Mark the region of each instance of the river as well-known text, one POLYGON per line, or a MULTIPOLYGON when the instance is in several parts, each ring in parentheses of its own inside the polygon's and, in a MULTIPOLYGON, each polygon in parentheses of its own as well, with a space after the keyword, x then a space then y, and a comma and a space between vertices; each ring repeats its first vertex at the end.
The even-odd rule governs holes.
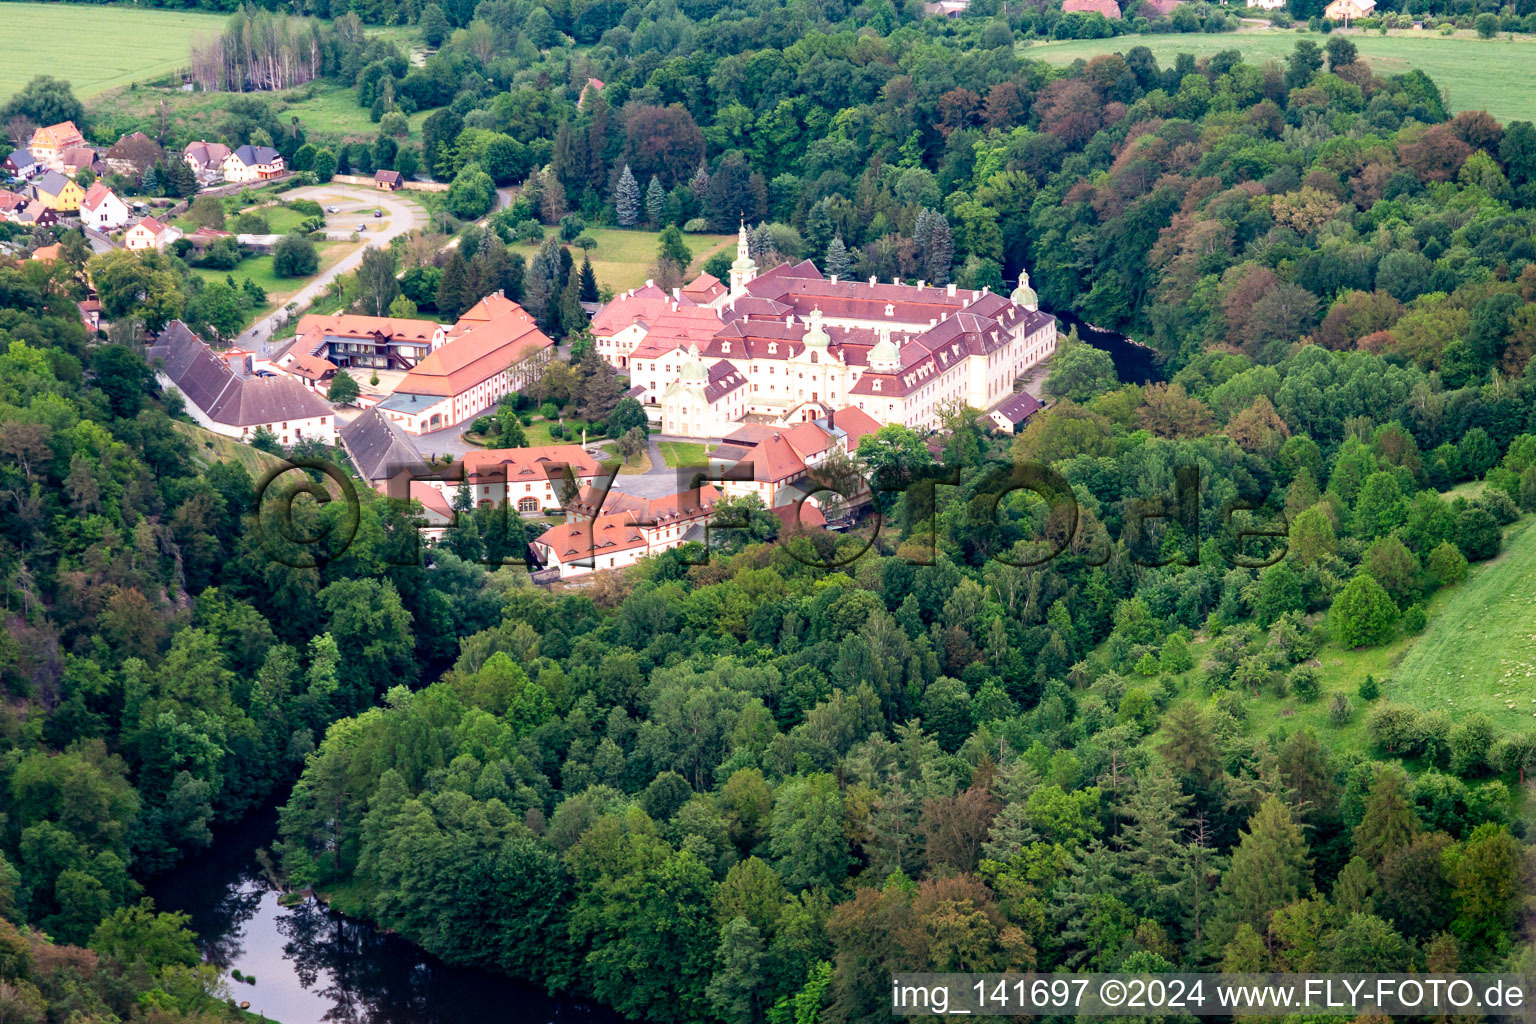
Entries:
POLYGON ((1051 310, 1059 322, 1059 330, 1063 335, 1075 327, 1080 339, 1107 352, 1112 358, 1118 377, 1125 383, 1144 384, 1164 379, 1154 350, 1129 339, 1124 335, 1092 326, 1071 313, 1051 310))
POLYGON ((146 889, 160 910, 187 912, 208 961, 257 979, 254 985, 230 980, 231 993, 253 1011, 282 1024, 484 1024, 491 1019, 578 1024, 617 1024, 624 1019, 608 1010, 574 999, 549 996, 541 989, 486 972, 447 965, 405 939, 333 912, 314 900, 281 907, 278 892, 263 877, 256 852, 275 840, 277 810, 272 806, 219 833, 212 848, 151 883, 146 889))

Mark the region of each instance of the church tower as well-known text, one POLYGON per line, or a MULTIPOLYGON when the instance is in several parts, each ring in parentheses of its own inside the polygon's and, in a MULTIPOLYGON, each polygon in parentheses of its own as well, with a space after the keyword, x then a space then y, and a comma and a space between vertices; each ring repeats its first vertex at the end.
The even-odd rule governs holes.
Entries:
POLYGON ((737 257, 731 264, 729 294, 732 300, 746 293, 746 284, 757 276, 757 267, 750 255, 746 230, 743 218, 740 224, 738 236, 737 257))

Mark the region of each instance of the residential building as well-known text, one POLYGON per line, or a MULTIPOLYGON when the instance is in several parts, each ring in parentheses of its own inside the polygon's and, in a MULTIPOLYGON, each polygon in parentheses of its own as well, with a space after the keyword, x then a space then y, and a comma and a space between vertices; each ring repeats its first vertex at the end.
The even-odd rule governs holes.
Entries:
POLYGON ((114 192, 98 180, 86 190, 80 205, 80 218, 83 225, 108 233, 114 232, 127 224, 131 217, 131 210, 114 192))
POLYGON ((375 407, 366 411, 338 430, 339 439, 359 477, 382 492, 389 493, 388 483, 404 474, 407 478, 428 473, 429 467, 409 435, 375 407))
POLYGON ((702 273, 681 289, 681 296, 700 306, 713 307, 728 294, 728 290, 718 278, 706 273, 702 273))
POLYGON ((997 428, 1009 433, 1016 433, 1024 429, 1029 419, 1043 407, 1041 402, 1031 394, 1021 391, 991 410, 990 419, 997 428))
POLYGON ((79 210, 85 191, 79 184, 57 171, 50 170, 35 181, 32 187, 35 198, 57 213, 73 213, 79 210))
POLYGON ((654 286, 617 297, 593 317, 597 352, 644 390, 642 402, 665 434, 713 439, 729 432, 723 421, 783 427, 822 418, 836 408, 856 406, 881 423, 898 423, 916 430, 937 430, 944 410, 960 403, 984 412, 1012 397, 1014 381, 1056 350, 1056 319, 1038 310, 1038 299, 1023 273, 1013 295, 918 284, 845 281, 824 277, 811 262, 780 265, 760 275, 749 253, 743 224, 728 293, 718 307, 695 304, 684 294, 670 300, 654 286), (701 375, 695 365, 694 348, 707 371, 701 375), (716 393, 693 397, 717 383, 716 393), (747 385, 736 395, 737 374, 747 385))
POLYGON ((33 200, 19 193, 0 188, 0 220, 14 222, 21 211, 25 209, 33 200))
POLYGON ((124 246, 130 250, 163 249, 184 235, 179 229, 172 225, 163 224, 153 217, 144 217, 124 233, 124 246))
POLYGON ((596 506, 596 493, 588 489, 566 507, 567 522, 551 528, 529 544, 534 555, 546 569, 556 570, 562 579, 589 574, 593 571, 626 568, 644 557, 664 552, 690 541, 706 541, 706 527, 721 492, 709 483, 700 487, 661 498, 648 500, 609 490, 600 508, 596 506))
POLYGON ((286 376, 256 377, 242 376, 179 320, 167 325, 148 352, 149 359, 163 385, 176 388, 185 399, 187 411, 201 424, 214 432, 247 442, 263 427, 285 446, 307 438, 334 444, 337 436, 334 414, 330 407, 300 383, 286 376))
POLYGON ((105 159, 112 171, 137 180, 164 158, 164 152, 158 143, 141 132, 135 131, 120 138, 106 153, 105 159))
POLYGON ((224 144, 199 140, 189 143, 183 151, 183 159, 193 171, 199 182, 205 185, 223 180, 225 160, 232 154, 230 148, 224 144))
POLYGON ((603 469, 580 445, 570 444, 472 451, 464 455, 462 480, 436 480, 432 483, 452 500, 463 486, 473 507, 498 507, 510 503, 520 515, 537 516, 545 509, 562 509, 605 473, 603 469))
POLYGON ((502 397, 528 387, 552 357, 554 344, 520 305, 497 294, 480 301, 450 328, 439 328, 430 353, 409 370, 390 396, 377 406, 415 435, 457 425, 495 406, 502 397))
POLYGON ((243 145, 231 152, 222 163, 224 181, 235 183, 246 183, 278 177, 285 173, 284 159, 276 149, 266 146, 243 145))
POLYGON ((45 168, 57 171, 62 169, 64 156, 69 149, 86 146, 86 141, 76 125, 71 121, 65 121, 52 125, 38 128, 34 132, 28 147, 34 159, 45 168))
POLYGON ((52 226, 59 221, 59 212, 45 205, 42 201, 33 199, 23 208, 17 211, 12 217, 13 222, 27 226, 42 227, 52 226))
POLYGON ((1324 17, 1331 21, 1341 22, 1347 26, 1351 21, 1370 16, 1375 13, 1376 5, 1376 0, 1333 0, 1325 6, 1324 17))
POLYGON ((851 489, 854 493, 842 493, 843 502, 860 502, 869 494, 866 481, 832 480, 830 473, 819 473, 839 454, 850 455, 857 450, 859 439, 880 428, 873 418, 853 407, 831 412, 825 419, 798 423, 786 428, 747 424, 730 434, 709 454, 709 481, 720 486, 727 497, 757 496, 769 510, 804 503, 818 506, 836 503, 831 494, 817 491, 824 486, 851 489))
POLYGON ((100 152, 93 147, 83 146, 69 148, 62 157, 60 171, 65 175, 73 178, 88 170, 99 177, 103 176, 109 171, 109 167, 101 157, 100 152))
POLYGON ((418 364, 431 350, 441 326, 429 320, 338 314, 334 315, 306 315, 300 319, 294 341, 273 359, 273 364, 284 370, 302 356, 312 356, 328 360, 337 367, 358 368, 365 370, 408 370, 418 364))
POLYGON ((32 155, 27 149, 16 149, 5 158, 2 168, 6 174, 23 182, 30 180, 45 169, 32 155))
POLYGON ((1098 13, 1111 20, 1119 20, 1122 16, 1119 4, 1114 0, 1063 0, 1061 10, 1065 13, 1098 13))

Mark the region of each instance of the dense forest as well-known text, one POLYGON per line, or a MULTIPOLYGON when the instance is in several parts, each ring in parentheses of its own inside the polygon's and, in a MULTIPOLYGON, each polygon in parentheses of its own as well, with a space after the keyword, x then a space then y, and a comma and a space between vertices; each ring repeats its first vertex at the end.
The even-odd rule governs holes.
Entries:
MULTIPOLYGON (((707 558, 675 552, 574 593, 537 590, 508 559, 524 544, 519 523, 481 512, 423 553, 410 509, 364 494, 354 543, 320 568, 292 568, 264 545, 251 473, 195 441, 174 398, 159 393, 132 331, 90 339, 75 307, 89 265, 108 317, 155 327, 200 296, 175 255, 0 263, 0 572, 5 580, 0 665, 0 1004, 7 1020, 64 1024, 73 1014, 173 1020, 227 1013, 218 976, 200 968, 182 920, 137 903, 141 884, 265 801, 283 797, 281 869, 438 954, 594 997, 638 1019, 797 1022, 883 1019, 891 969, 1482 969, 1527 963, 1520 913, 1529 885, 1525 786, 1536 738, 1405 700, 1387 677, 1344 691, 1316 661, 1320 650, 1370 648, 1424 628, 1428 597, 1460 583, 1536 505, 1535 127, 1447 111, 1429 78, 1372 74, 1344 39, 1300 44, 1285 65, 1249 66, 1234 52, 1159 68, 1141 48, 1055 71, 1013 46, 1029 12, 922 25, 890 5, 553 8, 489 0, 418 12, 437 49, 418 67, 350 15, 316 29, 320 74, 352 86, 387 134, 409 113, 430 109, 416 144, 325 151, 249 96, 229 99, 230 136, 361 169, 406 152, 466 195, 484 178, 526 187, 489 225, 504 242, 566 220, 730 227, 747 210, 761 260, 808 257, 851 273, 1000 287, 1027 263, 1046 306, 1132 332, 1159 352, 1165 381, 1124 387, 1101 352, 1068 340, 1050 368, 1051 407, 1009 441, 954 415, 938 456, 960 484, 908 490, 870 538, 730 538, 707 558), (1361 749, 1254 711, 1275 695, 1328 706, 1328 729, 1365 727, 1361 749), (1011 485, 1013 460, 1045 463, 1073 489, 1077 517, 1011 485), (1197 518, 1175 500, 1186 467, 1197 468, 1197 518)), ((925 439, 887 427, 858 450, 870 472, 919 483, 935 473, 925 439)))

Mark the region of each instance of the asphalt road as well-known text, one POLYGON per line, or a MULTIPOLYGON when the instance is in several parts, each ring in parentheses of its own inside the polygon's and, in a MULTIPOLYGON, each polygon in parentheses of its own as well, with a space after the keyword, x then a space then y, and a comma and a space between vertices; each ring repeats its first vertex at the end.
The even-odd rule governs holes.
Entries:
MULTIPOLYGON (((337 205, 341 212, 326 216, 340 224, 367 223, 370 229, 362 235, 363 244, 332 267, 324 271, 288 300, 302 308, 327 291, 337 277, 355 270, 360 264, 367 247, 388 247, 391 240, 427 223, 426 213, 422 208, 395 195, 365 187, 333 183, 296 189, 283 195, 284 199, 308 198, 316 200, 324 206, 337 205), (384 208, 387 217, 377 220, 371 218, 374 208, 384 208)), ((266 344, 272 333, 287 318, 284 309, 278 309, 239 336, 238 343, 248 348, 253 348, 263 357, 269 357, 266 344)))

